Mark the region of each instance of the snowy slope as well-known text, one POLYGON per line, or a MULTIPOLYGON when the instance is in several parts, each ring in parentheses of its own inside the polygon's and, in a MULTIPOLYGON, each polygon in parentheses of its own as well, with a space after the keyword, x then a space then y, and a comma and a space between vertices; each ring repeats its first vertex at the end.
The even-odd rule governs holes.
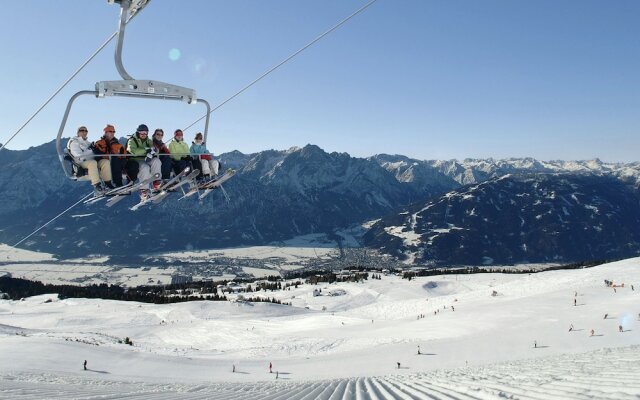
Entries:
POLYGON ((13 247, 5 244, 0 243, 0 262, 23 262, 46 261, 52 261, 56 258, 52 255, 47 253, 31 251, 13 247))
POLYGON ((20 301, 0 301, 0 353, 6 362, 0 363, 0 397, 95 398, 99 396, 150 398, 429 398, 494 398, 511 395, 521 398, 635 398, 639 395, 640 359, 640 259, 636 258, 582 270, 554 271, 530 275, 494 274, 435 276, 406 281, 394 276, 357 283, 320 285, 322 296, 313 297, 314 286, 263 294, 292 302, 294 307, 266 304, 194 302, 169 305, 157 305, 81 299, 58 300, 49 294, 20 301), (280 373, 278 381, 266 370, 270 361, 280 373), (604 278, 626 286, 614 289, 603 286, 604 278), (127 335, 135 346, 117 343, 127 335), (90 371, 82 371, 82 360, 88 359, 90 371))
POLYGON ((162 398, 183 400, 190 399, 360 399, 364 400, 413 399, 500 399, 507 398, 530 399, 637 399, 640 394, 639 373, 637 365, 640 361, 640 348, 634 347, 600 350, 577 355, 564 355, 489 365, 482 367, 442 370, 418 374, 314 381, 293 381, 283 374, 280 379, 253 383, 154 383, 139 381, 112 382, 93 377, 46 374, 18 374, 7 376, 4 381, 0 381, 0 395, 7 399, 13 398, 94 399, 136 398, 141 400, 162 398))

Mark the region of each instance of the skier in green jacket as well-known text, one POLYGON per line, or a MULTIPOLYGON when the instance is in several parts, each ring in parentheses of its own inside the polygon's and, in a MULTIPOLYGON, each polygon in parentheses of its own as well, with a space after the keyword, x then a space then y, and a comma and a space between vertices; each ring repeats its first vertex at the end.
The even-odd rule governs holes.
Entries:
POLYGON ((184 169, 188 167, 193 170, 192 159, 190 154, 190 150, 188 144, 184 142, 184 136, 182 130, 176 129, 174 133, 174 137, 168 146, 170 152, 173 164, 173 169, 176 175, 183 171, 184 169))
MULTIPOLYGON (((135 156, 132 161, 137 162, 139 168, 138 177, 139 181, 144 181, 150 179, 152 175, 161 176, 161 163, 157 156, 152 140, 148 135, 148 128, 144 123, 138 126, 135 134, 129 138, 127 145, 127 152, 135 156)), ((145 187, 140 190, 141 200, 149 196, 149 188, 145 187)), ((161 180, 153 180, 153 187, 156 188, 161 185, 161 180)))

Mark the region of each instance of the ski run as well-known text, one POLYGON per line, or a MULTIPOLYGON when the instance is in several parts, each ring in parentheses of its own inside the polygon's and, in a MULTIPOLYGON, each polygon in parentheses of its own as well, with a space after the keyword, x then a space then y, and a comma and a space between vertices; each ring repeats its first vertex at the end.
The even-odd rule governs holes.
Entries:
POLYGON ((205 301, 160 305, 90 299, 58 299, 54 294, 27 298, 22 301, 0 300, 0 398, 5 399, 432 399, 639 399, 640 389, 640 257, 584 269, 551 271, 533 274, 484 274, 419 277, 408 281, 392 275, 359 283, 304 285, 289 290, 263 293, 294 305, 205 301), (128 337, 133 345, 122 343, 128 337))

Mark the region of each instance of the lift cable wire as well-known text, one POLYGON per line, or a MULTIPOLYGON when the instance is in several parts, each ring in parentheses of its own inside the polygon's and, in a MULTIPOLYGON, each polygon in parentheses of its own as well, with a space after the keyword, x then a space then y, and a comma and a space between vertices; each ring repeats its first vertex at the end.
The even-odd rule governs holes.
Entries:
POLYGON ((20 240, 20 241, 13 245, 14 248, 38 232, 51 223, 82 202, 95 193, 92 191, 82 198, 77 202, 62 212, 31 233, 27 236, 20 240))
MULTIPOLYGON (((214 112, 264 78, 299 54, 344 24, 352 18, 363 11, 378 0, 372 0, 353 13, 297 51, 256 79, 244 87, 239 91, 212 109, 210 113, 214 112)), ((117 36, 119 30, 116 30, 67 80, 63 83, 23 125, 4 143, 0 143, 0 152, 32 121, 67 85, 76 76, 117 36)), ((185 128, 185 131, 206 117, 206 114, 185 128)), ((139 13, 136 13, 129 17, 126 23, 129 23, 139 13)))
MULTIPOLYGON (((106 39, 104 43, 72 74, 44 103, 7 141, 3 144, 0 143, 0 151, 2 151, 24 128, 52 101, 54 97, 58 95, 67 85, 72 80, 101 52, 118 34, 118 30, 116 30, 110 37, 106 39)), ((135 17, 136 13, 128 19, 126 23, 130 23, 128 22, 135 17)))
MULTIPOLYGON (((372 0, 341 21, 292 54, 281 62, 244 87, 236 93, 222 102, 211 110, 210 114, 217 110, 261 80, 286 63, 305 50, 310 47, 357 15, 377 1, 378 0, 372 0)), ((206 117, 206 114, 182 130, 185 131, 192 127, 206 117)))

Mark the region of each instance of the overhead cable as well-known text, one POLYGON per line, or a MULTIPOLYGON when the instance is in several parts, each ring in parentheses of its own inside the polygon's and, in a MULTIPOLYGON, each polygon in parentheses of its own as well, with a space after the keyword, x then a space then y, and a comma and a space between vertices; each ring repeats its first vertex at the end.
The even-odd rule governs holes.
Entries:
MULTIPOLYGON (((68 83, 76 77, 84 68, 87 65, 95 58, 118 33, 120 31, 116 30, 110 37, 106 39, 104 43, 73 73, 38 109, 4 144, 0 143, 0 152, 24 129, 60 92, 66 87, 68 83)), ((126 23, 128 23, 136 14, 135 14, 129 18, 126 23)))
POLYGON ((15 244, 12 246, 15 247, 17 246, 35 234, 67 212, 85 200, 90 196, 94 194, 94 192, 92 191, 71 206, 62 212, 34 231, 25 237, 15 244))
MULTIPOLYGON (((212 109, 209 113, 210 114, 217 110, 261 80, 283 65, 308 48, 344 24, 352 18, 360 13, 377 1, 378 0, 372 0, 320 35, 304 46, 270 69, 253 81, 212 109)), ((183 131, 192 127, 203 119, 208 115, 206 114, 183 129, 183 131)))

